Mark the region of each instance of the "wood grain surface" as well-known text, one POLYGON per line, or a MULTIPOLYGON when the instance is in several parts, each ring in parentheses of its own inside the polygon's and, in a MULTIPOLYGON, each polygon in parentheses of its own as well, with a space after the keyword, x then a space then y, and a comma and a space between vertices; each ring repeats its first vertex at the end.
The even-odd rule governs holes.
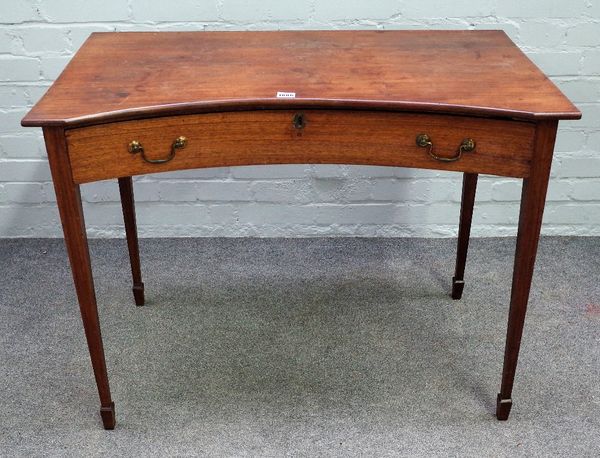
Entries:
POLYGON ((56 82, 22 121, 22 126, 41 126, 58 125, 69 127, 157 116, 231 110, 275 108, 329 108, 378 109, 510 117, 524 119, 578 119, 582 114, 502 31, 274 31, 270 32, 157 32, 95 33, 88 39, 56 82), (295 92, 295 99, 276 98, 277 91, 295 92))
POLYGON ((80 183, 112 178, 192 168, 245 165, 308 163, 359 164, 415 167, 521 177, 528 176, 535 132, 535 123, 459 116, 396 113, 373 111, 302 110, 305 126, 300 130, 291 123, 297 111, 263 110, 175 116, 138 121, 120 122, 68 130, 66 134, 74 181, 80 183), (431 137, 437 155, 448 157, 455 155, 462 140, 470 136, 477 144, 475 151, 466 153, 456 162, 440 162, 430 157, 426 149, 416 145, 416 136, 424 132, 431 137), (188 142, 185 148, 178 150, 173 160, 163 164, 151 164, 143 160, 140 154, 130 154, 127 146, 132 140, 140 141, 149 159, 160 159, 169 155, 171 145, 178 136, 185 136, 188 142))
POLYGON ((60 216, 62 224, 65 242, 70 263, 84 329, 99 395, 101 403, 100 413, 105 429, 115 429, 115 412, 109 385, 93 278, 83 210, 79 185, 73 183, 71 171, 66 148, 65 135, 62 128, 49 127, 44 129, 44 137, 60 216))

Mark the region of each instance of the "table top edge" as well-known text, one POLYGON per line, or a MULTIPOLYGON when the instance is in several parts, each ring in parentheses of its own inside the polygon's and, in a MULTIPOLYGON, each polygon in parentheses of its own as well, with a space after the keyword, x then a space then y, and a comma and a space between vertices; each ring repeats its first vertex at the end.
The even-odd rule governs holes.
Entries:
POLYGON ((230 111, 245 111, 279 109, 297 110, 302 109, 330 109, 367 111, 367 110, 467 116, 505 118, 526 121, 555 120, 576 120, 581 118, 581 112, 576 108, 572 111, 545 113, 527 112, 489 107, 401 101, 314 99, 293 99, 285 100, 272 98, 268 99, 225 100, 190 102, 143 107, 113 111, 104 113, 97 113, 75 118, 63 118, 37 117, 30 112, 21 121, 22 127, 44 127, 61 126, 65 128, 73 128, 115 122, 139 120, 148 118, 230 111))

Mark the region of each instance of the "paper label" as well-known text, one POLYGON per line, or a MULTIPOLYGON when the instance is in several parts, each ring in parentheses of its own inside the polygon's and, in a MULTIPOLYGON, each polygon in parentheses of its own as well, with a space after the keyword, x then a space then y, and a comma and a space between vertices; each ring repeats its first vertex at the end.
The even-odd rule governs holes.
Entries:
POLYGON ((295 92, 286 92, 278 91, 276 95, 276 98, 295 98, 296 96, 295 92))

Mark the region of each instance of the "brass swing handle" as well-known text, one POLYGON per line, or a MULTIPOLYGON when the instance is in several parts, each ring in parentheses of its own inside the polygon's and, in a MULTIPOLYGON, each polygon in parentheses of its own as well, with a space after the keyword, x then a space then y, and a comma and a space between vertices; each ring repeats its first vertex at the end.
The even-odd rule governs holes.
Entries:
POLYGON ((426 134, 419 134, 416 138, 416 144, 420 147, 428 148, 427 149, 428 154, 434 159, 443 162, 451 162, 458 161, 461 157, 463 152, 471 152, 475 149, 476 145, 475 141, 469 138, 463 140, 461 143, 455 156, 451 157, 443 157, 439 156, 434 153, 434 148, 433 143, 430 137, 426 134))
POLYGON ((183 136, 180 136, 173 141, 170 152, 168 156, 162 159, 151 159, 146 157, 144 148, 140 142, 136 140, 131 141, 128 146, 128 151, 132 154, 140 153, 143 160, 149 163, 154 164, 161 164, 166 163, 175 158, 176 150, 184 148, 187 144, 187 138, 183 136))

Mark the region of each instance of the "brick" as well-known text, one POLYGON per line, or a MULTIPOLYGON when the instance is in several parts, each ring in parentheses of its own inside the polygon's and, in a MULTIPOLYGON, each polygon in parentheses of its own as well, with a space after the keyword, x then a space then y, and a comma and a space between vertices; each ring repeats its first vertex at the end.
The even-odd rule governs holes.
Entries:
POLYGON ((558 177, 562 166, 562 161, 563 155, 558 154, 554 154, 552 160, 550 174, 550 179, 554 179, 558 177))
POLYGON ((556 140, 555 147, 555 152, 573 152, 582 149, 585 142, 585 133, 580 130, 576 131, 572 131, 563 129, 559 129, 556 140))
POLYGON ((568 121, 564 122, 564 125, 572 126, 577 126, 578 128, 589 129, 598 129, 600 126, 600 103, 579 103, 578 107, 582 113, 582 119, 575 121, 568 121))
POLYGON ((574 200, 583 201, 600 201, 600 178, 593 179, 585 179, 577 180, 572 183, 572 187, 571 196, 574 200))
POLYGON ((572 102, 577 103, 584 102, 600 102, 600 85, 598 81, 585 80, 580 78, 576 80, 556 81, 558 86, 572 102))
POLYGON ((196 185, 197 198, 202 201, 247 201, 251 200, 250 183, 241 181, 198 181, 196 185))
POLYGON ((557 171, 557 175, 561 177, 597 177, 600 170, 600 157, 571 157, 567 158, 563 158, 557 171))
POLYGON ((533 61, 540 68, 549 76, 559 76, 578 75, 580 66, 581 52, 567 52, 545 51, 538 52, 528 52, 527 54, 533 61))
POLYGON ((331 178, 338 179, 347 176, 347 166, 343 165, 331 164, 318 164, 310 166, 310 175, 315 178, 331 178))
POLYGON ((39 20, 39 14, 36 7, 37 1, 35 0, 27 0, 9 1, 5 0, 0 3, 0 24, 15 24, 30 21, 39 20))
POLYGON ((42 158, 46 157, 43 139, 39 134, 32 132, 15 135, 4 135, 0 137, 0 155, 4 158, 22 159, 31 158, 42 158))
MULTIPOLYGON (((468 1, 434 2, 421 0, 408 2, 402 5, 401 12, 404 19, 452 18, 465 17, 492 16, 495 5, 495 0, 483 0, 475 2, 468 1)), ((342 9, 336 2, 323 2, 342 9)), ((368 8, 369 2, 358 2, 368 8)), ((379 2, 378 3, 386 4, 389 2, 379 2)))
POLYGON ((121 32, 155 32, 158 30, 171 30, 175 31, 182 30, 192 30, 201 31, 205 28, 204 24, 190 23, 192 24, 170 23, 153 23, 128 22, 124 23, 118 23, 113 25, 114 31, 121 32))
POLYGON ((363 180, 349 180, 342 177, 333 177, 329 178, 314 178, 312 181, 312 186, 310 190, 312 195, 309 200, 316 202, 336 202, 359 201, 368 200, 370 195, 370 183, 363 180))
MULTIPOLYGON (((422 30, 426 29, 445 30, 464 30, 468 27, 475 27, 476 25, 471 23, 467 25, 467 21, 463 19, 441 19, 437 17, 428 20, 420 19, 413 19, 412 22, 404 22, 401 17, 396 16, 383 20, 359 21, 353 22, 351 28, 360 29, 366 28, 364 24, 368 25, 371 28, 375 28, 385 30, 422 30)), ((499 23, 487 24, 481 25, 481 30, 494 30, 503 29, 499 23)))
POLYGON ((586 148, 584 149, 596 152, 600 152, 600 131, 596 131, 594 132, 589 132, 587 138, 586 144, 586 148))
POLYGON ((517 18, 537 18, 541 17, 556 18, 568 18, 573 17, 577 18, 585 12, 587 8, 587 0, 572 0, 567 2, 563 0, 546 0, 542 3, 534 1, 510 0, 502 0, 498 2, 496 12, 497 16, 517 18))
MULTIPOLYGON (((271 0, 265 14, 271 21, 294 20, 299 20, 306 21, 312 14, 310 2, 286 2, 275 0, 271 0)), ((223 16, 227 17, 225 13, 225 3, 223 6, 223 16)), ((255 1, 249 3, 256 5, 255 1)))
POLYGON ((340 196, 340 201, 345 202, 362 202, 371 200, 371 195, 372 183, 368 181, 364 180, 349 180, 348 185, 344 188, 343 195, 340 196))
POLYGON ((139 225, 190 226, 217 223, 225 224, 233 220, 233 213, 228 217, 225 211, 218 212, 220 219, 216 220, 211 217, 211 205, 197 204, 192 205, 186 204, 159 204, 155 203, 138 205, 137 217, 139 225))
POLYGON ((0 182, 29 182, 50 181, 51 177, 49 167, 47 161, 43 161, 29 160, 25 161, 21 160, 2 160, 0 163, 0 182))
POLYGON ((474 30, 502 30, 514 41, 518 43, 520 30, 515 23, 501 22, 495 22, 491 23, 477 23, 471 24, 474 30))
POLYGON ((259 224, 311 224, 314 220, 319 207, 313 206, 297 206, 282 204, 253 203, 241 206, 238 211, 238 219, 240 223, 259 224))
POLYGON ((69 43, 65 29, 58 27, 41 27, 37 24, 35 27, 22 29, 20 35, 22 39, 25 50, 31 54, 40 54, 48 52, 57 53, 66 52, 69 48, 69 43))
POLYGON ((520 201, 521 197, 522 184, 522 180, 518 180, 508 180, 498 181, 492 185, 492 200, 497 201, 520 201))
POLYGON ((477 204, 476 212, 474 210, 473 225, 488 224, 516 225, 518 221, 519 207, 520 206, 519 202, 485 202, 477 204))
POLYGON ((68 0, 45 0, 40 3, 39 9, 44 18, 51 22, 57 23, 82 22, 93 22, 120 21, 129 19, 127 0, 111 0, 110 2, 99 0, 90 0, 83 2, 75 2, 68 0))
POLYGON ((560 204, 556 205, 552 204, 547 206, 544 216, 543 222, 546 224, 564 224, 568 225, 581 224, 600 224, 600 204, 588 204, 584 205, 579 203, 577 204, 560 204))
POLYGON ((56 197, 53 183, 51 182, 45 182, 47 183, 42 183, 42 190, 43 198, 45 202, 56 202, 56 197))
POLYGON ((2 109, 26 106, 29 102, 29 95, 26 87, 18 86, 0 86, 0 109, 2 109))
POLYGON ((193 202, 197 200, 197 194, 196 184, 192 182, 187 182, 163 182, 158 184, 159 188, 159 197, 161 201, 178 202, 178 201, 189 202, 193 202))
MULTIPOLYGON (((400 6, 395 2, 384 1, 374 2, 366 2, 359 0, 347 0, 343 3, 343 7, 340 3, 333 1, 321 1, 315 2, 315 7, 314 16, 315 20, 324 22, 340 20, 353 21, 358 18, 363 19, 384 19, 402 12, 400 6)), ((309 3, 307 2, 294 2, 297 3, 309 3)), ((289 2, 280 2, 286 4, 289 2)))
POLYGON ((38 183, 4 183, 3 185, 5 202, 22 203, 37 203, 45 201, 42 189, 42 184, 38 183))
POLYGON ((524 20, 520 27, 519 38, 519 44, 530 47, 547 48, 551 48, 553 49, 561 45, 565 42, 567 32, 565 28, 562 24, 545 21, 543 22, 534 22, 530 20, 524 20))
POLYGON ((41 73, 43 78, 47 80, 55 80, 62 72, 73 56, 42 56, 40 66, 41 64, 41 73))
POLYGON ((233 205, 229 204, 212 204, 209 211, 212 224, 219 224, 230 225, 237 222, 237 207, 233 205))
POLYGON ((21 120, 25 115, 28 111, 25 109, 12 109, 4 112, 0 112, 0 134, 4 134, 23 133, 23 129, 20 125, 21 120))
MULTIPOLYGON (((83 202, 83 206, 85 217, 86 227, 88 228, 96 226, 97 227, 117 226, 122 227, 123 225, 123 217, 120 204, 116 203, 105 203, 101 204, 97 203, 91 203, 83 202)), ((140 212, 137 212, 136 217, 139 217, 140 212)), ((141 206, 137 206, 136 209, 141 206)))
POLYGON ((247 201, 251 200, 251 194, 248 182, 224 181, 202 181, 196 182, 184 181, 182 182, 164 182, 158 184, 160 200, 165 201, 201 201, 205 202, 216 201, 247 201))
POLYGON ((379 179, 373 183, 371 199, 375 201, 388 201, 395 202, 414 201, 418 202, 459 201, 462 187, 459 180, 427 180, 423 179, 415 180, 405 180, 407 179, 393 180, 379 179))
POLYGON ((407 204, 403 203, 395 204, 381 203, 383 204, 360 204, 319 206, 316 222, 320 224, 414 224, 431 224, 444 223, 450 220, 456 221, 459 207, 455 204, 439 203, 415 204, 407 204))
POLYGON ((391 202, 404 201, 426 201, 430 195, 431 191, 431 181, 414 182, 409 180, 387 179, 379 179, 373 182, 370 197, 373 201, 387 201, 391 202))
POLYGON ((35 81, 40 79, 40 64, 39 59, 28 57, 18 56, 0 55, 0 81, 9 81, 13 82, 18 81, 35 81))
POLYGON ((302 203, 306 203, 310 202, 314 191, 309 180, 278 180, 276 181, 255 181, 247 184, 250 191, 252 200, 258 202, 279 202, 302 203))
POLYGON ((548 186, 547 195, 547 201, 566 201, 570 200, 572 188, 572 185, 570 181, 563 180, 557 179, 551 179, 548 186))
MULTIPOLYGON (((424 24, 419 24, 421 25, 415 29, 418 30, 423 30, 423 27, 429 27, 433 29, 440 30, 464 30, 467 26, 467 21, 463 19, 456 19, 448 18, 450 19, 442 18, 441 18, 431 20, 431 22, 428 21, 424 24)), ((469 26, 473 26, 473 24, 469 24, 469 26)), ((497 29, 500 27, 495 27, 493 28, 497 29)))
MULTIPOLYGON (((476 194, 476 203, 481 202, 492 201, 492 186, 494 182, 499 178, 495 177, 488 177, 480 175, 478 179, 476 194)), ((457 201, 461 201, 458 198, 457 201)))
POLYGON ((5 237, 59 237, 62 235, 60 222, 58 212, 56 206, 0 206, 0 234, 5 237))
POLYGON ((247 166, 231 167, 231 173, 234 178, 249 179, 277 179, 292 178, 307 177, 309 170, 309 166, 305 165, 273 165, 269 166, 247 166))
POLYGON ((567 36, 567 43, 571 46, 595 46, 600 45, 600 23, 595 23, 590 22, 578 24, 568 29, 567 36))
POLYGON ((145 182, 134 179, 134 185, 133 183, 135 202, 152 202, 160 200, 159 191, 159 187, 157 183, 151 182, 145 182))
POLYGON ((70 41, 69 49, 73 52, 77 51, 81 46, 89 37, 93 32, 110 32, 115 31, 115 27, 103 24, 86 25, 82 24, 73 24, 69 25, 66 25, 67 35, 70 41))
POLYGON ((14 54, 18 55, 24 52, 21 42, 17 37, 19 32, 9 29, 0 30, 0 53, 14 54))
MULTIPOLYGON (((131 6, 133 15, 132 17, 134 21, 147 21, 156 22, 171 21, 192 22, 214 21, 219 19, 217 7, 217 2, 212 1, 192 0, 188 0, 178 1, 176 5, 166 8, 164 3, 145 0, 132 0, 131 6)), ((261 8, 256 4, 248 4, 246 8, 241 8, 240 15, 249 14, 251 15, 261 8)), ((228 20, 232 20, 232 17, 226 16, 228 20)), ((225 2, 224 6, 231 2, 225 2)))
POLYGON ((582 67, 582 73, 585 75, 591 75, 596 76, 600 75, 600 50, 594 49, 596 50, 587 50, 583 52, 582 67))
POLYGON ((28 106, 37 103, 48 90, 51 84, 47 82, 41 82, 38 84, 27 86, 27 92, 29 95, 28 106))
POLYGON ((120 202, 120 196, 118 186, 116 180, 112 180, 108 181, 102 181, 81 185, 81 191, 82 199, 87 202, 120 202))

